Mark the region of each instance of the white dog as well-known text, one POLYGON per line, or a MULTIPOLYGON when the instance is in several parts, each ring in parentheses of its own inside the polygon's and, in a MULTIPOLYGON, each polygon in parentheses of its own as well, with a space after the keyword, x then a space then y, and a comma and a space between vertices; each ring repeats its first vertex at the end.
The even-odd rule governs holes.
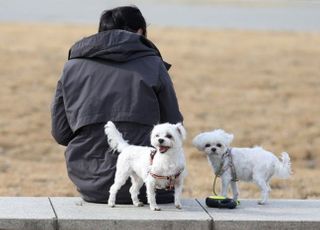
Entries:
POLYGON ((148 202, 151 210, 158 211, 161 209, 156 205, 155 193, 155 189, 160 188, 175 189, 175 207, 181 209, 181 195, 184 178, 186 174, 186 166, 184 154, 182 146, 184 140, 186 136, 186 132, 184 128, 180 123, 176 124, 171 124, 167 123, 156 125, 153 129, 151 135, 151 145, 154 147, 137 146, 128 144, 124 139, 113 123, 110 120, 105 126, 105 133, 108 138, 108 142, 111 148, 120 152, 118 157, 114 184, 110 188, 110 194, 108 202, 109 206, 114 207, 117 192, 130 176, 132 184, 130 191, 132 201, 135 206, 142 206, 143 204, 139 201, 138 196, 141 187, 145 182, 146 186, 148 202))
POLYGON ((291 165, 289 155, 284 152, 281 156, 281 161, 273 154, 271 152, 267 151, 260 147, 248 148, 230 148, 230 145, 233 139, 233 135, 227 133, 223 130, 220 129, 209 132, 201 133, 193 139, 193 145, 198 149, 206 154, 209 162, 217 176, 221 176, 222 189, 221 190, 221 195, 226 197, 230 182, 233 194, 233 199, 237 201, 239 193, 236 182, 238 180, 248 181, 256 183, 261 188, 261 195, 262 199, 258 202, 263 205, 268 199, 268 194, 271 189, 269 185, 269 181, 273 175, 286 180, 291 175, 291 165))

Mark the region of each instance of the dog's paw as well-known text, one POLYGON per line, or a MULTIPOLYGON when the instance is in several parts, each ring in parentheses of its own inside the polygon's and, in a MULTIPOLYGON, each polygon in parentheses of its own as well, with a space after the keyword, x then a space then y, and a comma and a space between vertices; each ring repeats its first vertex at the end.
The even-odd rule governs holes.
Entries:
POLYGON ((157 206, 150 206, 150 209, 153 211, 161 211, 161 209, 157 206))
POLYGON ((108 206, 113 208, 114 206, 115 208, 115 202, 110 202, 109 200, 108 205, 108 206))
POLYGON ((267 203, 264 201, 258 201, 258 205, 265 205, 267 203))
POLYGON ((133 204, 135 205, 133 206, 139 207, 143 207, 145 205, 141 202, 137 202, 133 204))
POLYGON ((175 207, 178 209, 182 209, 182 205, 180 204, 175 204, 175 207))

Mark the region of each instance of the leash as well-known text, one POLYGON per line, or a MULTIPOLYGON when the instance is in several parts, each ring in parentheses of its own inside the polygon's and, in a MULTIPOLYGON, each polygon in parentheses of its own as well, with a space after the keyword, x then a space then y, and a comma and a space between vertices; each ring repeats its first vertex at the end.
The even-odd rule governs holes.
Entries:
POLYGON ((238 181, 235 169, 233 162, 232 155, 231 153, 232 149, 230 148, 228 148, 226 152, 226 153, 223 154, 221 164, 220 162, 220 166, 218 170, 215 174, 215 177, 213 183, 213 192, 215 196, 218 196, 215 189, 216 185, 216 181, 218 177, 222 177, 220 176, 230 168, 231 169, 232 181, 234 182, 238 181), (229 158, 229 160, 228 164, 224 167, 223 166, 226 158, 229 158))
POLYGON ((217 177, 218 177, 216 173, 213 184, 213 194, 216 196, 218 196, 215 190, 216 182, 217 177))

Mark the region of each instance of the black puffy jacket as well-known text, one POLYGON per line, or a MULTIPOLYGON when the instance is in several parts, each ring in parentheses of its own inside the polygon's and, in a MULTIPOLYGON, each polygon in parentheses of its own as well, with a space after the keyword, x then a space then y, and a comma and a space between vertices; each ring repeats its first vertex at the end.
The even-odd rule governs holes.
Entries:
MULTIPOLYGON (((135 145, 150 145, 149 136, 153 126, 158 123, 168 122, 173 123, 182 122, 183 119, 179 109, 174 89, 170 78, 167 72, 168 65, 164 63, 157 48, 143 36, 122 30, 113 30, 99 33, 83 39, 74 44, 69 51, 69 59, 65 64, 62 76, 58 83, 51 110, 52 118, 52 135, 58 143, 67 146, 65 155, 69 177, 73 182, 84 199, 93 202, 106 202, 108 198, 108 191, 113 182, 117 155, 111 153, 105 137, 103 127, 106 122, 110 120, 114 121, 126 140, 135 145)), ((128 191, 130 184, 128 183, 118 192, 117 203, 127 203, 131 201, 128 191)), ((171 201, 172 192, 158 191, 158 202, 171 201)), ((145 199, 143 193, 141 198, 145 199)))

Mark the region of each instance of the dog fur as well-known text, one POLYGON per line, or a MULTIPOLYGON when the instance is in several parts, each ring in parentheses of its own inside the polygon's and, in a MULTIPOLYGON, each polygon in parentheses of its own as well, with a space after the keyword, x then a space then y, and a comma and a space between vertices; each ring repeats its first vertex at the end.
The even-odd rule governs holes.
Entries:
MULTIPOLYGON (((238 180, 253 182, 261 189, 261 200, 257 203, 264 204, 267 202, 269 193, 271 189, 269 185, 269 181, 273 175, 279 178, 286 179, 291 175, 291 165, 288 153, 284 152, 281 155, 281 161, 272 153, 260 147, 256 147, 252 148, 232 148, 231 153, 232 159, 238 180)), ((205 153, 215 173, 219 170, 223 154, 227 152, 233 139, 233 135, 225 132, 224 130, 219 129, 209 132, 205 132, 198 135, 193 139, 193 145, 199 150, 205 153)), ((227 195, 229 183, 231 186, 233 194, 233 199, 237 200, 239 194, 237 184, 236 182, 232 181, 232 175, 230 167, 221 175, 221 195, 226 197, 227 195)), ((226 158, 224 164, 223 162, 224 168, 229 162, 229 158, 226 158)))
POLYGON ((120 153, 118 157, 116 168, 117 168, 114 183, 109 190, 110 194, 108 202, 109 206, 114 207, 115 205, 116 195, 118 191, 130 176, 132 184, 130 191, 132 201, 135 206, 142 206, 143 204, 139 201, 138 196, 141 187, 145 182, 147 193, 148 202, 150 205, 150 209, 156 211, 161 210, 156 203, 155 195, 155 188, 165 188, 168 183, 167 179, 157 179, 150 175, 149 171, 156 175, 167 176, 175 175, 181 170, 181 174, 174 180, 175 194, 175 205, 179 210, 181 207, 181 196, 184 177, 186 176, 186 167, 185 158, 182 145, 186 137, 186 132, 182 124, 171 124, 167 123, 156 125, 153 129, 151 135, 151 144, 154 148, 150 147, 131 145, 126 141, 123 138, 121 134, 116 128, 113 122, 109 121, 105 126, 105 134, 107 135, 109 146, 120 153), (152 166, 150 162, 150 153, 156 149, 156 153, 154 156, 152 166))

